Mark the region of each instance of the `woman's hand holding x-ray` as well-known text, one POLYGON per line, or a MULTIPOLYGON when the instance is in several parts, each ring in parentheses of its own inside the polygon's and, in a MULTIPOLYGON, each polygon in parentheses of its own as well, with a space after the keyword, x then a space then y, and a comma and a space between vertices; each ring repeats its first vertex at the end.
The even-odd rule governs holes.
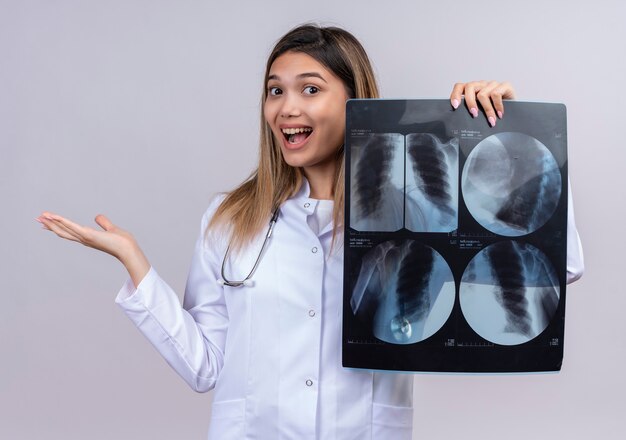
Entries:
POLYGON ((59 237, 69 240, 78 242, 84 245, 107 253, 117 258, 127 269, 136 287, 150 269, 150 264, 132 235, 128 232, 116 226, 104 215, 95 216, 96 223, 104 230, 100 231, 90 227, 80 225, 53 213, 45 212, 35 220, 42 224, 44 228, 55 233, 59 237))
POLYGON ((511 84, 507 82, 487 81, 482 80, 463 83, 456 83, 453 88, 450 98, 451 105, 456 109, 460 104, 464 95, 466 107, 475 119, 478 115, 479 109, 477 103, 478 100, 490 125, 495 126, 497 118, 503 118, 504 112, 503 99, 515 99, 515 92, 511 84))

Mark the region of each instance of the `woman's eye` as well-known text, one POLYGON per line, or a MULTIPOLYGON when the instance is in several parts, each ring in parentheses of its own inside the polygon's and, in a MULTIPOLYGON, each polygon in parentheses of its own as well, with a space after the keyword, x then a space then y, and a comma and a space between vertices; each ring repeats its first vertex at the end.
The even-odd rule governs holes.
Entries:
POLYGON ((315 94, 319 92, 319 89, 315 86, 308 86, 304 88, 304 93, 307 94, 311 95, 315 94))
POLYGON ((282 90, 280 88, 276 87, 269 87, 268 90, 268 94, 271 96, 276 96, 282 94, 282 90))

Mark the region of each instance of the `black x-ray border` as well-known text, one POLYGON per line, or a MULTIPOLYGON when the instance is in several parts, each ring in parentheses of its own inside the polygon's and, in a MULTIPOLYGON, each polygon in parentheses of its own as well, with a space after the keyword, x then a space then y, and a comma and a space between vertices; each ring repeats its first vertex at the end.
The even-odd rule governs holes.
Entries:
POLYGON ((567 212, 567 150, 566 109, 563 104, 523 102, 505 102, 505 117, 497 121, 496 127, 491 128, 482 113, 475 119, 462 107, 453 111, 448 100, 371 100, 348 100, 346 116, 345 158, 344 287, 343 316, 343 363, 344 367, 415 372, 501 373, 559 371, 562 365, 565 315, 567 212), (443 140, 456 139, 458 144, 458 228, 449 232, 415 232, 402 228, 396 231, 357 231, 351 227, 352 145, 363 145, 363 139, 377 133, 431 133, 443 140), (448 262, 454 278, 455 298, 451 313, 441 328, 429 337, 414 343, 390 343, 375 337, 371 328, 354 314, 351 304, 352 295, 360 272, 363 259, 377 245, 394 240, 400 242, 414 240, 435 250, 448 262), (469 155, 479 142, 497 133, 522 133, 538 140, 550 151, 560 170, 560 196, 553 215, 535 231, 517 236, 504 236, 489 231, 473 217, 465 204, 462 189, 462 172, 469 155), (487 246, 507 240, 539 249, 552 265, 558 279, 559 297, 555 313, 544 331, 526 342, 511 345, 495 343, 480 336, 468 323, 462 312, 459 297, 461 278, 470 261, 487 246))

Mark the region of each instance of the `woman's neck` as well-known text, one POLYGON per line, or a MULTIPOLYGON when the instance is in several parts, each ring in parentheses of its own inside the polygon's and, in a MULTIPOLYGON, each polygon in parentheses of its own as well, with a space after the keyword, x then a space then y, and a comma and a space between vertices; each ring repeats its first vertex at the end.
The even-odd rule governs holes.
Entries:
POLYGON ((335 175, 335 167, 325 166, 327 167, 311 167, 303 169, 303 172, 308 181, 310 189, 310 198, 322 200, 333 200, 334 186, 333 184, 335 175))

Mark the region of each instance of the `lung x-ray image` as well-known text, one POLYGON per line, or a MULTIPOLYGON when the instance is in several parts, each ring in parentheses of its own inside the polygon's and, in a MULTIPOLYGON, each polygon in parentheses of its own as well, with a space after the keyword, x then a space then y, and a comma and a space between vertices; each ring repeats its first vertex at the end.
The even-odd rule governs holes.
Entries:
POLYGON ((553 318, 559 303, 559 280, 551 263, 541 251, 532 245, 508 240, 489 245, 473 258, 463 274, 460 287, 460 305, 466 320, 475 331, 485 339, 498 344, 511 345, 524 343, 532 339, 544 331, 553 318))
POLYGON ((567 153, 565 107, 560 104, 506 102, 506 116, 492 128, 484 119, 471 117, 467 111, 453 110, 447 100, 371 100, 348 100, 345 149, 345 187, 343 341, 342 361, 345 367, 402 371, 501 373, 559 371, 563 358, 566 264, 567 210, 567 153))
POLYGON ((410 344, 426 339, 437 331, 447 319, 454 303, 455 293, 454 281, 451 270, 440 254, 430 247, 413 240, 384 242, 373 248, 363 259, 360 272, 351 296, 350 303, 353 312, 365 325, 369 327, 376 338, 394 344, 410 344))
POLYGON ((521 133, 506 132, 492 135, 480 142, 471 152, 464 167, 462 179, 463 195, 466 204, 473 217, 484 227, 494 233, 507 236, 520 236, 536 231, 553 215, 561 195, 561 176, 558 164, 549 150, 535 138, 521 133))
POLYGON ((404 184, 403 171, 404 136, 392 133, 376 134, 361 138, 351 149, 353 159, 351 163, 352 176, 351 191, 351 207, 350 224, 355 229, 365 231, 396 231, 402 228, 404 207, 403 188, 404 184))
POLYGON ((407 135, 406 140, 407 167, 406 172, 406 200, 405 223, 407 229, 416 232, 449 232, 457 230, 458 183, 458 139, 454 138, 443 140, 431 133, 412 133, 407 135))
POLYGON ((448 233, 457 229, 458 183, 458 140, 454 138, 441 138, 432 133, 412 133, 405 135, 394 133, 378 133, 355 137, 352 141, 351 151, 350 210, 350 227, 358 231, 387 232, 397 231, 403 228, 416 232, 437 232, 448 233))

